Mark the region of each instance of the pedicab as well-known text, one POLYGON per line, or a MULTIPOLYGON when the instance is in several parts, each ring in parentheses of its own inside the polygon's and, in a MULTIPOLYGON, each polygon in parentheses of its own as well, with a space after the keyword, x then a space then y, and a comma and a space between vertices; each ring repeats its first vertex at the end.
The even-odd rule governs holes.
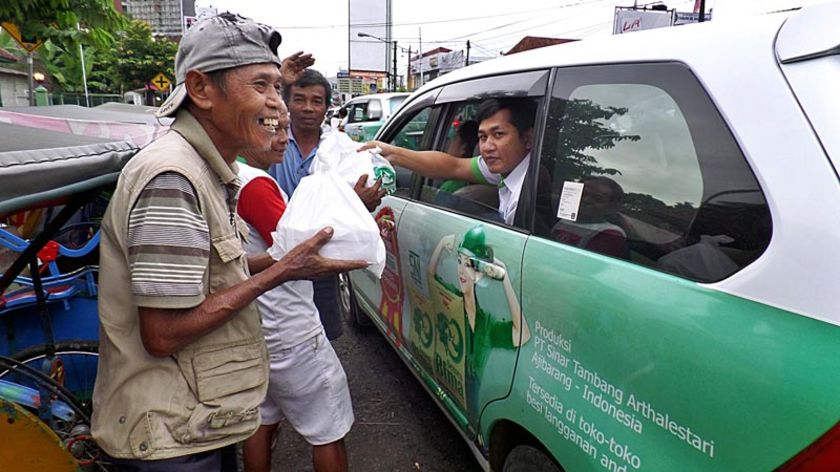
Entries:
POLYGON ((136 140, 96 137, 12 124, 0 121, 0 267, 3 273, 0 283, 0 447, 0 470, 108 470, 90 434, 91 396, 97 360, 98 326, 96 295, 99 232, 98 223, 122 167, 140 148, 136 140))

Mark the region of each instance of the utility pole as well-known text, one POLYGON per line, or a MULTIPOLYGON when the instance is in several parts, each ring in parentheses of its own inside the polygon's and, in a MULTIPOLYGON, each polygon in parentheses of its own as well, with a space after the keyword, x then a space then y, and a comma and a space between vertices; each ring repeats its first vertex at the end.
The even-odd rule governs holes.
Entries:
POLYGON ((418 55, 419 59, 418 58, 419 64, 418 62, 419 74, 419 84, 417 88, 421 87, 423 84, 423 67, 422 36, 422 31, 420 27, 418 27, 419 51, 418 55))
POLYGON ((395 39, 393 42, 393 74, 392 91, 395 92, 397 91, 397 78, 398 74, 397 69, 397 42, 395 39))
POLYGON ((471 45, 469 40, 467 40, 466 45, 466 55, 464 67, 469 66, 469 62, 470 52, 471 45))
POLYGON ((27 60, 29 72, 28 77, 29 99, 29 106, 35 106, 36 104, 34 92, 34 65, 33 54, 30 50, 27 56, 27 60))
POLYGON ((408 51, 408 59, 407 63, 408 63, 407 69, 406 80, 406 88, 407 90, 411 90, 413 89, 412 85, 413 85, 411 78, 411 62, 412 58, 411 53, 411 47, 409 44, 408 51))
MULTIPOLYGON (((80 56, 81 67, 85 98, 86 106, 89 107, 91 106, 90 100, 87 83, 86 72, 85 60, 84 55, 84 50, 80 40, 79 44, 80 56)), ((80 31, 80 26, 77 22, 77 31, 80 31)))

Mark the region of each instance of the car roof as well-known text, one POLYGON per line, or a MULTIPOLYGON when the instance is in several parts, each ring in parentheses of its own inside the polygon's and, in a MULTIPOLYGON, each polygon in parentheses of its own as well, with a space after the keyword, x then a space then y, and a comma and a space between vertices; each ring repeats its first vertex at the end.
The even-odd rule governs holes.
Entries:
POLYGON ((740 21, 716 21, 594 38, 560 44, 518 53, 465 67, 446 74, 426 84, 415 92, 412 99, 431 89, 466 80, 487 76, 554 67, 592 65, 611 63, 676 61, 690 63, 695 60, 704 61, 719 54, 726 54, 734 44, 766 42, 772 52, 775 33, 792 12, 778 12, 740 21))
MULTIPOLYGON (((811 124, 813 108, 806 108, 797 93, 796 86, 818 87, 812 99, 833 103, 831 84, 817 79, 804 83, 791 83, 790 74, 795 70, 813 72, 834 66, 840 54, 840 31, 833 24, 840 15, 840 1, 733 21, 718 21, 651 30, 557 45, 515 54, 453 71, 426 84, 402 105, 401 112, 412 111, 436 102, 437 92, 451 85, 488 77, 567 67, 641 63, 679 63, 689 68, 727 123, 762 188, 772 190, 767 197, 774 227, 771 243, 759 259, 725 280, 706 286, 711 289, 736 295, 840 326, 840 306, 832 296, 831 283, 840 276, 840 264, 831 251, 840 233, 838 172, 837 155, 831 155, 821 139, 836 139, 833 126, 824 128, 830 132, 820 136, 811 124), (820 67, 807 68, 807 60, 824 61, 820 67), (807 189, 807 198, 803 198, 803 188, 807 189), (811 222, 818 222, 818 232, 811 222)), ((469 92, 470 87, 453 87, 455 95, 469 92)))
POLYGON ((347 104, 351 103, 355 101, 366 100, 371 98, 375 98, 388 99, 396 97, 406 97, 412 94, 408 92, 390 92, 386 93, 369 94, 360 96, 348 100, 347 104))

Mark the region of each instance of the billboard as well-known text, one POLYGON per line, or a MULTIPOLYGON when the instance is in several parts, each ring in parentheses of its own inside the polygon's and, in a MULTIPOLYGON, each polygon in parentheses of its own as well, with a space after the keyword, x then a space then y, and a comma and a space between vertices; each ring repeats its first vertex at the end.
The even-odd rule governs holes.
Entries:
POLYGON ((391 0, 349 0, 349 71, 371 71, 390 72, 392 53, 389 47, 391 39, 391 0), (369 37, 359 37, 360 32, 380 39, 369 37))
POLYGON ((674 20, 675 10, 647 10, 635 9, 631 7, 616 7, 614 21, 614 27, 613 34, 621 34, 655 28, 671 26, 674 24, 674 20))
MULTIPOLYGON (((699 22, 699 13, 687 12, 678 12, 677 11, 674 26, 686 24, 695 23, 699 22)), ((711 21, 712 17, 712 11, 710 11, 705 13, 704 17, 704 21, 711 21)))

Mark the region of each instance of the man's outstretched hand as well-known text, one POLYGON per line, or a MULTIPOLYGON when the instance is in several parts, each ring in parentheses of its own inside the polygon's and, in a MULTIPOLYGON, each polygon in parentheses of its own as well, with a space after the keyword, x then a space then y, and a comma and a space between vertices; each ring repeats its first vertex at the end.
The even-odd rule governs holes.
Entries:
POLYGON ((368 177, 367 173, 360 176, 360 177, 354 187, 354 190, 361 200, 369 212, 374 211, 379 205, 386 192, 381 186, 382 182, 381 178, 376 180, 375 184, 369 187, 365 187, 368 177))
POLYGON ((296 82, 304 70, 314 64, 315 60, 311 53, 305 53, 302 51, 298 51, 282 60, 281 71, 281 80, 284 86, 288 86, 296 82))
POLYGON ((369 264, 362 260, 338 260, 325 258, 319 255, 319 251, 331 238, 334 232, 332 228, 326 227, 307 240, 293 248, 274 264, 281 267, 284 274, 283 281, 294 280, 309 280, 332 274, 365 268, 369 264))

